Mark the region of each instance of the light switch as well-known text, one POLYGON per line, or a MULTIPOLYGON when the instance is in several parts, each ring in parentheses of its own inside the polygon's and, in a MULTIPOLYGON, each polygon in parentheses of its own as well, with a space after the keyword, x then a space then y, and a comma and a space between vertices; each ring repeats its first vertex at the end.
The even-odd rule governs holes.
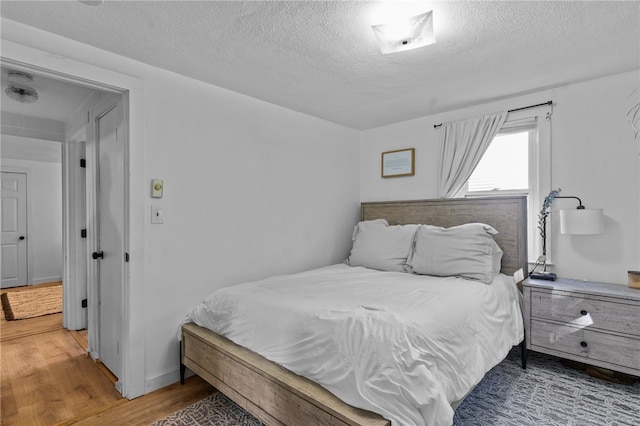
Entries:
POLYGON ((163 181, 161 180, 153 179, 151 185, 151 197, 154 198, 162 198, 163 196, 163 181))
POLYGON ((164 216, 164 214, 162 208, 158 206, 152 206, 151 209, 151 223, 154 224, 163 224, 164 216))

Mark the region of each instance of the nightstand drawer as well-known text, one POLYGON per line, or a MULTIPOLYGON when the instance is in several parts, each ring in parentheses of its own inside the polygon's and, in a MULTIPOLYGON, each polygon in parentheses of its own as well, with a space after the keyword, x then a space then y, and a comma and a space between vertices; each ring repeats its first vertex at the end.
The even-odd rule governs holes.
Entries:
POLYGON ((531 320, 531 348, 540 347, 562 352, 585 358, 585 362, 591 359, 634 369, 640 371, 640 339, 623 337, 568 325, 557 324, 544 321, 531 320))
POLYGON ((587 297, 571 296, 555 292, 549 292, 531 291, 531 317, 536 318, 553 320, 570 324, 579 327, 587 327, 596 329, 612 331, 640 336, 640 304, 609 301, 593 299, 587 297))

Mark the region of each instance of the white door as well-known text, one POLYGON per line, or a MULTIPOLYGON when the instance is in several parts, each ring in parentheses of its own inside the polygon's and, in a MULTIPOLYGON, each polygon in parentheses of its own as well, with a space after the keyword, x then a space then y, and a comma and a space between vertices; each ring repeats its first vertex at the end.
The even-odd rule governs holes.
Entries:
POLYGON ((125 274, 124 239, 124 155, 123 138, 118 136, 118 129, 123 123, 122 107, 116 97, 111 97, 97 105, 95 120, 95 151, 97 162, 96 237, 97 249, 91 256, 97 263, 97 294, 99 302, 98 325, 98 359, 117 377, 121 378, 122 366, 121 341, 123 326, 123 286, 125 274))
POLYGON ((27 177, 26 173, 2 172, 1 177, 1 263, 1 288, 27 285, 27 234, 26 191, 27 177))

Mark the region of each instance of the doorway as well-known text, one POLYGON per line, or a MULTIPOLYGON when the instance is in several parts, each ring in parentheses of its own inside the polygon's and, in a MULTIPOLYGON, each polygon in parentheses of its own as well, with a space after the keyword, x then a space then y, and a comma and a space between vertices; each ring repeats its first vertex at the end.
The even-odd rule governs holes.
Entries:
MULTIPOLYGON (((120 351, 121 342, 123 286, 128 259, 125 248, 125 210, 124 195, 125 189, 124 166, 124 123, 122 97, 117 95, 109 95, 93 106, 90 114, 91 122, 91 135, 87 142, 87 174, 92 184, 87 184, 88 217, 94 218, 92 228, 89 233, 89 247, 94 248, 88 281, 89 288, 95 291, 90 304, 91 318, 96 320, 89 323, 89 344, 92 349, 97 351, 97 358, 119 379, 122 373, 122 359, 120 351)), ((121 386, 119 380, 115 386, 121 386)))
MULTIPOLYGON (((125 225, 127 220, 125 197, 126 176, 124 159, 128 144, 125 107, 128 98, 123 92, 103 87, 96 83, 96 87, 89 87, 93 93, 65 123, 77 126, 72 137, 67 133, 63 142, 62 171, 64 229, 63 250, 64 326, 70 329, 88 328, 89 332, 89 352, 94 359, 100 361, 119 377, 116 387, 124 395, 122 367, 124 355, 122 337, 125 331, 123 318, 125 275, 124 256, 119 256, 119 262, 106 262, 98 268, 90 254, 101 251, 100 244, 115 237, 120 245, 119 250, 124 254, 127 238, 125 225), (115 229, 107 225, 115 212, 99 215, 95 213, 101 210, 97 204, 103 196, 102 186, 109 195, 109 206, 116 206, 119 226, 115 229), (83 197, 87 200, 87 208, 79 208, 83 197), (112 102, 115 106, 105 111, 105 102, 112 102), (101 289, 110 289, 107 300, 100 300, 106 295, 101 289), (120 142, 114 150, 109 146, 116 142, 120 142), (109 164, 120 165, 117 169, 110 168, 109 164), (106 276, 111 277, 109 284, 104 281, 106 276), (97 175, 103 169, 111 172, 97 175)), ((3 58, 3 67, 17 68, 35 76, 34 83, 38 78, 55 80, 59 77, 68 85, 87 86, 87 80, 71 80, 68 75, 62 76, 52 71, 41 74, 42 68, 33 69, 21 63, 7 64, 3 58)), ((21 230, 15 229, 17 241, 5 252, 18 251, 21 230)), ((18 258, 15 254, 15 266, 11 275, 18 275, 18 258)), ((12 259, 8 256, 3 262, 8 264, 12 259)), ((8 178, 6 186, 10 187, 8 178)))

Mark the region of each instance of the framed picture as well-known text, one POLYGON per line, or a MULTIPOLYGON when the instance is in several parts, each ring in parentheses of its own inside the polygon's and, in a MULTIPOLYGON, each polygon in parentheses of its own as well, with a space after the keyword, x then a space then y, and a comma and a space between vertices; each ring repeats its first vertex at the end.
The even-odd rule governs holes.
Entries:
POLYGON ((415 148, 411 148, 409 149, 405 149, 386 152, 382 152, 381 171, 382 178, 408 176, 413 176, 415 173, 414 167, 415 163, 415 148))

